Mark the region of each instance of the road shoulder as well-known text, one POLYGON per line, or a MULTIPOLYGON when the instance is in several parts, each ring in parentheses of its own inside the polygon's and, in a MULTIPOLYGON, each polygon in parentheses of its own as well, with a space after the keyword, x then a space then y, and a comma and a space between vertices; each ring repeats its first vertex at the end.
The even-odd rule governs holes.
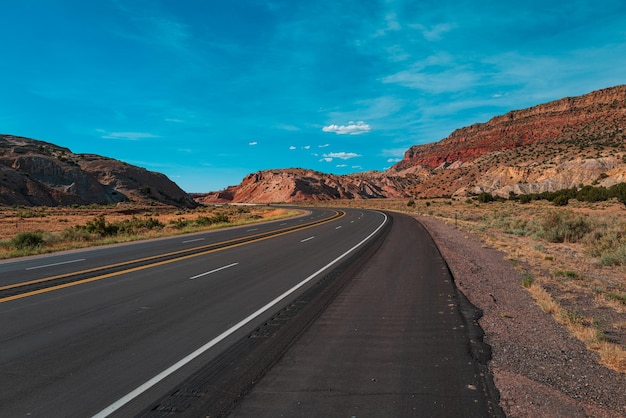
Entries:
POLYGON ((626 416, 626 376, 599 365, 597 355, 587 350, 584 344, 572 337, 566 329, 540 310, 528 292, 521 286, 522 276, 506 259, 504 253, 485 247, 479 238, 442 221, 414 215, 427 228, 450 267, 458 288, 465 294, 472 303, 484 312, 479 322, 486 335, 485 340, 492 348, 492 359, 489 366, 500 394, 502 408, 508 417, 567 417, 576 416, 615 417, 626 416))
POLYGON ((461 314, 462 304, 447 266, 433 241, 419 223, 405 215, 394 215, 392 230, 380 249, 320 316, 246 396, 233 413, 234 417, 315 416, 372 416, 455 416, 474 417, 499 416, 499 410, 490 395, 488 378, 484 368, 469 349, 471 339, 466 320, 461 314))

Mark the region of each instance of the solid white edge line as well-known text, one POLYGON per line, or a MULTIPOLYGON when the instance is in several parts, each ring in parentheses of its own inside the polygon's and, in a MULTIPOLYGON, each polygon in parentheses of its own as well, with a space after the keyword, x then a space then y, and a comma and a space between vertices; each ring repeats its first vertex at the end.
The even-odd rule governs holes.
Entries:
POLYGON ((31 270, 38 269, 55 266, 73 263, 84 261, 87 259, 82 258, 84 259, 79 259, 62 262, 61 262, 50 264, 25 268, 25 270, 31 270))
POLYGON ((386 214, 379 212, 384 216, 384 220, 378 228, 364 239, 353 247, 299 283, 242 320, 225 331, 204 345, 177 362, 115 402, 93 416, 92 418, 103 418, 108 416, 126 404, 142 394, 167 377, 186 365, 241 328, 257 317, 273 307, 282 300, 312 280, 320 274, 341 260, 354 251, 378 233, 387 222, 388 218, 386 214))
POLYGON ((191 277, 190 280, 194 280, 194 279, 202 277, 213 273, 218 272, 225 269, 230 268, 239 264, 240 263, 234 263, 227 265, 210 271, 191 277))

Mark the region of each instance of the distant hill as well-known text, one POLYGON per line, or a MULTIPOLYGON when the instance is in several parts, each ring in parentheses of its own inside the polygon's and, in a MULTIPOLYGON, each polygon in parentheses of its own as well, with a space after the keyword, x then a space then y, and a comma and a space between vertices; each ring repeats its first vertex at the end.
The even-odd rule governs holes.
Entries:
POLYGON ((185 207, 193 207, 198 204, 186 193, 164 175, 109 158, 90 154, 74 154, 68 149, 49 143, 32 139, 8 135, 0 135, 0 205, 52 206, 77 204, 84 205, 93 203, 106 204, 129 201, 140 203, 157 203, 185 207))
POLYGON ((261 203, 284 202, 319 201, 341 199, 360 199, 394 197, 402 197, 403 193, 399 191, 399 187, 390 179, 380 173, 367 173, 344 176, 339 176, 297 168, 262 171, 246 176, 240 185, 230 187, 222 191, 195 195, 195 199, 202 203, 261 203))
POLYGON ((518 194, 558 190, 575 186, 593 184, 608 186, 626 181, 626 86, 622 85, 593 92, 582 96, 566 98, 498 116, 485 123, 478 123, 455 131, 448 137, 438 142, 414 146, 405 152, 403 160, 385 172, 373 172, 342 176, 336 176, 295 169, 265 171, 247 176, 240 185, 199 197, 202 202, 223 201, 267 202, 336 199, 340 198, 465 196, 487 192, 507 197, 511 191, 518 194))

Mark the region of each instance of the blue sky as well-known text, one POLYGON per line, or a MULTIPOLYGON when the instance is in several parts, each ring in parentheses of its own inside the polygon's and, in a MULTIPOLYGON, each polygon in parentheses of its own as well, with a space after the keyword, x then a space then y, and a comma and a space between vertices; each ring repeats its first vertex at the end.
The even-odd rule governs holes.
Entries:
POLYGON ((457 129, 516 109, 626 83, 626 3, 622 0, 519 1, 297 0, 19 0, 0 0, 0 133, 30 137, 70 148, 74 152, 104 155, 164 173, 188 192, 207 192, 238 183, 248 173, 271 168, 303 167, 338 174, 385 169, 397 162, 411 145, 438 141, 457 129))

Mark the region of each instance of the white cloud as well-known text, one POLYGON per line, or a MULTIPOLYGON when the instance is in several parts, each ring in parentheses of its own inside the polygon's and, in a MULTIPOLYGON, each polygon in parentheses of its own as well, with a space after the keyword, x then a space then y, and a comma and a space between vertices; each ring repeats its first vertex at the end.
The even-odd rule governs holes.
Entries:
POLYGON ((309 145, 306 146, 304 146, 303 149, 308 150, 312 147, 309 145))
POLYGON ((97 130, 102 133, 106 133, 101 137, 104 139, 130 140, 133 141, 145 139, 150 139, 159 138, 159 136, 146 132, 108 132, 101 130, 97 130))
POLYGON ((347 164, 339 164, 335 166, 338 168, 342 168, 347 167, 347 164))
POLYGON ((295 146, 291 146, 290 145, 289 150, 294 150, 297 148, 295 146))
POLYGON ((184 121, 179 119, 171 118, 166 118, 165 120, 166 122, 177 123, 183 123, 184 121))
POLYGON ((390 158, 386 161, 389 163, 394 163, 402 161, 402 158, 390 158))
POLYGON ((324 145, 319 145, 318 148, 325 148, 330 146, 330 144, 322 144, 324 145))
POLYGON ((361 155, 354 153, 339 152, 337 153, 333 153, 323 154, 323 158, 320 161, 332 162, 335 158, 337 159, 346 160, 357 157, 360 157, 361 155))
POLYGON ((371 129, 370 125, 362 121, 355 122, 351 121, 346 126, 342 125, 341 126, 334 124, 324 126, 322 130, 325 132, 333 132, 340 135, 348 134, 351 135, 355 135, 365 133, 370 131, 371 129))
POLYGON ((362 169, 362 166, 358 165, 354 165, 350 168, 355 169, 362 169))
POLYGON ((258 144, 259 143, 255 141, 253 142, 249 142, 250 147, 251 146, 254 146, 258 144))

